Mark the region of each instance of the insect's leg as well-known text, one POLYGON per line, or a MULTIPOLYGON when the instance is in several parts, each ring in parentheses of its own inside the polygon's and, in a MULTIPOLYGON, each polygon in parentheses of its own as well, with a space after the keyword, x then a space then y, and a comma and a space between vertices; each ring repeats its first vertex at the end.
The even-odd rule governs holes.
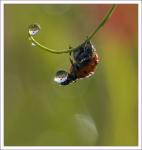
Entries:
MULTIPOLYGON (((69 52, 69 58, 72 65, 73 65, 73 61, 71 57, 72 52, 69 52)), ((72 49, 71 45, 70 47, 69 45, 69 49, 72 49)))
POLYGON ((77 74, 78 70, 76 64, 72 64, 72 71, 70 73, 71 78, 75 81, 77 78, 77 74))
POLYGON ((73 61, 71 57, 69 58, 70 60, 70 62, 73 66, 73 61))
POLYGON ((88 36, 86 36, 86 40, 88 43, 88 36))

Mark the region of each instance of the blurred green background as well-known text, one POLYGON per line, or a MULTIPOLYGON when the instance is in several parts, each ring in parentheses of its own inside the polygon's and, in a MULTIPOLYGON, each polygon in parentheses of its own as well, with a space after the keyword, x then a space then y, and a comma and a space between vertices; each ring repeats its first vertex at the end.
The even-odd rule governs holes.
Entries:
POLYGON ((94 146, 136 146, 138 143, 138 94, 138 33, 138 9, 137 5, 131 4, 118 5, 112 16, 105 25, 91 41, 95 46, 100 57, 100 61, 95 75, 87 79, 81 80, 68 86, 58 86, 53 80, 55 73, 60 69, 68 70, 70 66, 69 58, 68 54, 57 55, 46 52, 37 47, 33 47, 28 39, 28 26, 33 23, 38 23, 41 27, 41 31, 35 38, 43 44, 54 49, 66 49, 70 45, 74 47, 79 44, 85 39, 87 35, 91 33, 111 6, 106 4, 105 5, 93 4, 88 5, 84 4, 72 5, 57 5, 45 4, 41 5, 31 4, 5 4, 4 7, 4 72, 5 73, 4 80, 5 95, 4 104, 4 142, 5 146, 83 146, 87 145, 94 146))

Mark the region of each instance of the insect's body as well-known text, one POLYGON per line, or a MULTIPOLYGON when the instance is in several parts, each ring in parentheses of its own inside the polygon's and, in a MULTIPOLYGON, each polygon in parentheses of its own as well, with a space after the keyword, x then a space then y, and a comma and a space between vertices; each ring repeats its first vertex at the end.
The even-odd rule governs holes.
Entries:
POLYGON ((64 71, 58 71, 54 80, 62 85, 68 85, 68 84, 73 82, 77 80, 78 79, 85 78, 90 76, 94 74, 98 63, 99 63, 99 58, 97 52, 96 54, 96 50, 90 42, 91 41, 88 41, 75 51, 73 53, 73 59, 74 60, 70 59, 71 63, 71 65, 69 73, 68 73, 64 71))
MULTIPOLYGON (((83 67, 79 68, 78 69, 76 73, 77 79, 88 77, 94 74, 98 63, 99 63, 99 58, 97 53, 95 52, 94 51, 90 59, 89 58, 89 62, 85 65, 83 67)), ((71 67, 71 75, 72 73, 73 71, 74 73, 73 68, 73 67, 71 67)))

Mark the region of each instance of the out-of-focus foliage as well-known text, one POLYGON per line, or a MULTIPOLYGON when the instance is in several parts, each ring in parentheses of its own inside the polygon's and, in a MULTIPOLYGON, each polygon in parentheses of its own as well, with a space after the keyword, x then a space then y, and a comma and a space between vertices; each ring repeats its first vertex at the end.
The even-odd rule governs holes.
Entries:
POLYGON ((37 47, 33 47, 28 39, 28 26, 33 23, 38 23, 41 27, 41 31, 36 37, 37 40, 51 48, 56 49, 65 49, 70 45, 74 47, 82 42, 91 31, 97 26, 99 22, 111 5, 41 5, 5 4, 4 9, 4 31, 5 35, 4 44, 4 86, 5 90, 4 97, 4 133, 5 135, 4 144, 8 146, 80 146, 88 145, 93 146, 136 146, 138 141, 137 137, 138 103, 138 77, 138 69, 137 15, 137 5, 118 5, 114 13, 101 31, 95 37, 92 41, 94 44, 100 57, 100 62, 95 75, 87 79, 81 80, 68 86, 58 86, 53 80, 56 71, 60 69, 68 70, 70 66, 69 58, 69 54, 56 55, 45 52, 37 47))

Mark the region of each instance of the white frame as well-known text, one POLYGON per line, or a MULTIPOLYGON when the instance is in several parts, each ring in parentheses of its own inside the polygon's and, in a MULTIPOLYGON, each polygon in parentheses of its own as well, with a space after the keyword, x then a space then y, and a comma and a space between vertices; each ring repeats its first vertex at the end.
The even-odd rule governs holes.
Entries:
POLYGON ((5 0, 1 1, 1 25, 1 39, 0 37, 1 43, 1 142, 0 140, 2 150, 9 149, 17 150, 24 149, 35 149, 33 150, 40 149, 87 149, 85 150, 92 149, 98 149, 96 150, 105 149, 109 150, 111 149, 115 150, 116 149, 126 149, 131 150, 142 149, 141 140, 141 112, 142 114, 141 108, 142 104, 141 99, 141 52, 142 48, 141 41, 141 25, 142 27, 141 16, 142 12, 141 5, 141 1, 127 1, 129 0, 121 1, 80 1, 35 1, 22 1, 14 0, 10 1, 5 0), (44 3, 49 4, 113 4, 111 3, 120 4, 138 4, 138 146, 29 146, 4 146, 4 20, 4 4, 46 4, 44 3))

